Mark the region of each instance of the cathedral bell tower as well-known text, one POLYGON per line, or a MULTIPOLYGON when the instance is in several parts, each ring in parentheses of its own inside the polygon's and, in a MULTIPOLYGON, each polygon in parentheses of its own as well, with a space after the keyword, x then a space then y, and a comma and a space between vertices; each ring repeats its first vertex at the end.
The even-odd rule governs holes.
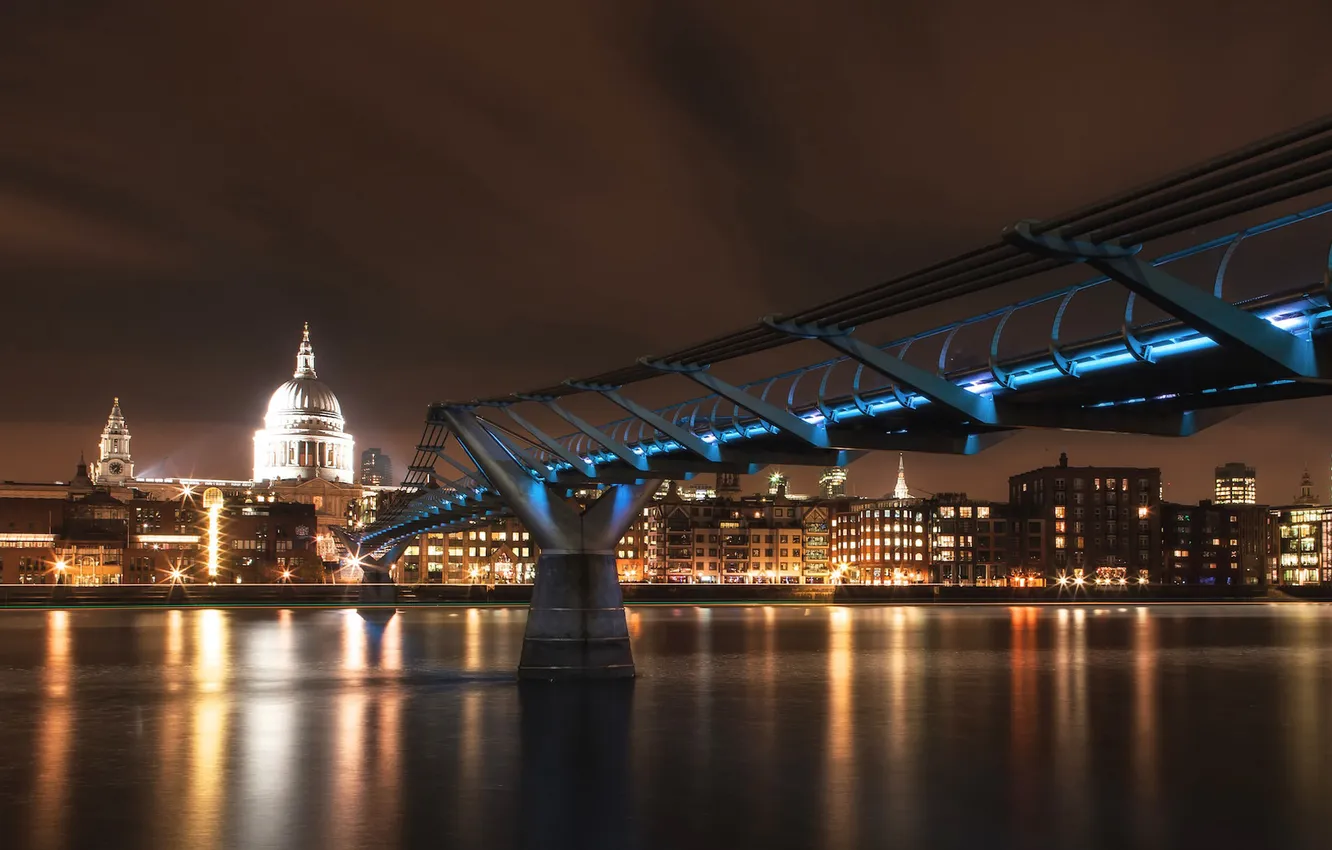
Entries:
POLYGON ((119 403, 119 399, 115 397, 110 414, 100 440, 99 458, 94 471, 94 481, 100 486, 121 486, 133 477, 133 466, 130 450, 130 436, 119 403))

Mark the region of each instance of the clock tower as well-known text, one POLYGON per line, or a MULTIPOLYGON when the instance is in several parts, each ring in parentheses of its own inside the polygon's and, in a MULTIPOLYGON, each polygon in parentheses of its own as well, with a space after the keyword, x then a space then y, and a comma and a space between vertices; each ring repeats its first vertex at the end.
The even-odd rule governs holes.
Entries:
POLYGON ((119 399, 115 398, 107 423, 102 433, 100 444, 99 458, 94 473, 95 484, 106 486, 121 486, 133 477, 133 466, 130 450, 130 436, 119 403, 119 399))

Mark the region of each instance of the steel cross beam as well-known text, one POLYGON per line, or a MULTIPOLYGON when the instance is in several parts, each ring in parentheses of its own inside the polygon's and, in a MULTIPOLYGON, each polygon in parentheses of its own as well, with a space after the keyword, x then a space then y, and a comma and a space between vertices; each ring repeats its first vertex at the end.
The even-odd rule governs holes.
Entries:
POLYGON ((648 462, 645 456, 634 451, 624 443, 609 436, 604 431, 562 407, 551 397, 544 397, 520 393, 517 397, 524 400, 540 403, 595 441, 634 469, 644 472, 648 472, 648 462))
POLYGON ((484 475, 478 470, 473 467, 469 467, 450 456, 441 448, 418 446, 418 450, 432 454, 455 468, 467 478, 478 484, 484 480, 484 475))
POLYGON ((1206 335, 1221 345, 1262 358, 1288 375, 1311 378, 1320 377, 1311 342, 1298 337, 1213 295, 1204 292, 1137 258, 1139 246, 1128 248, 1113 244, 1098 244, 1068 239, 1051 233, 1033 234, 1031 221, 1022 221, 1006 229, 1003 236, 1007 241, 1031 253, 1067 260, 1082 261, 1125 286, 1132 292, 1206 335))
POLYGON ((506 414, 534 437, 551 452, 565 461, 577 472, 588 478, 594 478, 596 474, 594 466, 585 459, 534 425, 507 406, 502 409, 506 414))
POLYGON ((780 407, 750 394, 739 388, 717 378, 706 371, 707 367, 676 363, 670 363, 645 357, 638 361, 643 365, 661 372, 682 374, 753 414, 772 428, 789 433, 817 448, 831 448, 824 425, 811 423, 780 407))
POLYGON ((984 425, 999 425, 993 399, 972 393, 938 375, 916 366, 853 337, 850 328, 832 327, 826 328, 814 325, 779 321, 771 316, 763 320, 766 325, 789 336, 819 340, 876 371, 885 377, 920 394, 932 402, 963 416, 967 419, 984 425))
POLYGON ((716 463, 722 460, 720 448, 716 444, 707 442, 684 426, 666 419, 662 416, 625 397, 618 392, 619 387, 589 384, 570 380, 564 383, 572 388, 598 393, 689 451, 710 462, 716 463))

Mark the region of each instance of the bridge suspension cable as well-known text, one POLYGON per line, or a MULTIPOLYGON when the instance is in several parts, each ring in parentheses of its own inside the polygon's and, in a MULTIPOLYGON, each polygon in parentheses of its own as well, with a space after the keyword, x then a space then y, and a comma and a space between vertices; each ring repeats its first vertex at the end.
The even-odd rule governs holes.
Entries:
MULTIPOLYGON (((1083 236, 1094 242, 1117 240, 1127 244, 1141 244, 1332 186, 1332 119, 1329 115, 1117 194, 1032 225, 1033 234, 1055 231, 1066 237, 1083 236)), ((1035 256, 1003 241, 997 241, 899 277, 784 317, 784 321, 823 326, 864 324, 968 295, 1068 265, 1068 261, 1035 256)), ((756 325, 676 351, 657 359, 690 365, 704 365, 753 354, 789 343, 790 337, 764 325, 756 325)), ((585 382, 621 385, 653 377, 660 373, 645 366, 635 365, 600 374, 585 382)))

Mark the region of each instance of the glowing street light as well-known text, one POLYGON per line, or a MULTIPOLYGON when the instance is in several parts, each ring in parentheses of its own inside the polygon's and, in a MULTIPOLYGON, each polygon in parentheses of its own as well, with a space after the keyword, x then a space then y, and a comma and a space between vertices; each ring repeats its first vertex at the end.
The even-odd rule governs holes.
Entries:
POLYGON ((1083 586, 1085 582, 1085 578, 1082 576, 1076 576, 1073 580, 1074 584, 1079 587, 1083 586))
POLYGON ((215 487, 210 487, 203 492, 203 504, 208 513, 207 569, 210 581, 215 581, 219 571, 219 561, 220 539, 219 524, 220 512, 225 499, 221 490, 215 487))

